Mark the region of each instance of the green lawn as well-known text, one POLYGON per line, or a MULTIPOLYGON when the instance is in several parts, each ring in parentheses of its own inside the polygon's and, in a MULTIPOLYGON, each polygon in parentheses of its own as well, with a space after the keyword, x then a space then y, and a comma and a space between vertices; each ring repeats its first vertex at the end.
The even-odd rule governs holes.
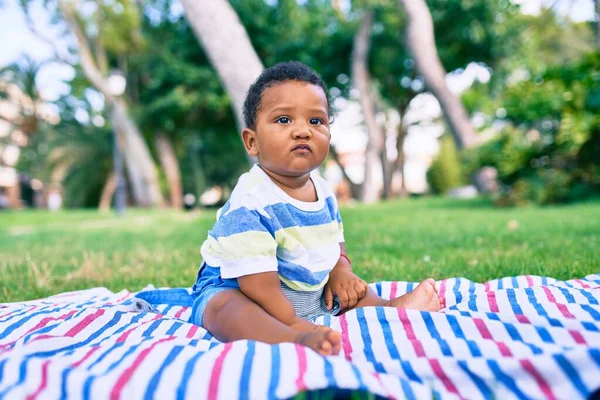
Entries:
MULTIPOLYGON (((420 280, 431 276, 437 279, 456 276, 482 281, 508 275, 539 274, 565 279, 600 272, 600 202, 559 207, 511 209, 494 209, 485 200, 463 201, 440 199, 422 199, 389 202, 371 206, 346 207, 342 209, 348 250, 356 272, 367 281, 386 280, 420 280)), ((54 213, 33 211, 0 213, 0 302, 33 299, 64 291, 103 286, 115 291, 125 288, 135 292, 150 282, 156 286, 191 286, 200 260, 199 248, 214 220, 215 210, 192 213, 158 211, 130 210, 123 219, 90 211, 73 211, 54 213)))

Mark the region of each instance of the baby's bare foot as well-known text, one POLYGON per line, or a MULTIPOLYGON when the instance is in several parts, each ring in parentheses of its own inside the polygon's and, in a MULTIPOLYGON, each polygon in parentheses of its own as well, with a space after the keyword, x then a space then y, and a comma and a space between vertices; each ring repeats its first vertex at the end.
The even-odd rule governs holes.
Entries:
POLYGON ((435 287, 435 281, 432 279, 427 279, 419 284, 414 290, 400 297, 388 301, 386 305, 390 307, 414 309, 424 311, 440 311, 442 302, 435 287))
POLYGON ((338 355, 341 349, 341 336, 339 332, 330 329, 327 331, 301 332, 296 335, 296 342, 308 347, 322 355, 338 355))
POLYGON ((325 332, 332 330, 327 326, 317 325, 309 321, 303 319, 297 316, 295 322, 289 327, 298 332, 314 332, 318 331, 325 332))

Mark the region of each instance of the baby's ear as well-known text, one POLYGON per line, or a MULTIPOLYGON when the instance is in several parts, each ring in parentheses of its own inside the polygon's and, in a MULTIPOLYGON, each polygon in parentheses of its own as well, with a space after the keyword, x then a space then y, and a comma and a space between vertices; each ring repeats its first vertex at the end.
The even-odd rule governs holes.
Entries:
POLYGON ((258 150, 256 138, 256 132, 246 127, 242 132, 242 139, 247 152, 250 156, 254 157, 258 157, 258 150))

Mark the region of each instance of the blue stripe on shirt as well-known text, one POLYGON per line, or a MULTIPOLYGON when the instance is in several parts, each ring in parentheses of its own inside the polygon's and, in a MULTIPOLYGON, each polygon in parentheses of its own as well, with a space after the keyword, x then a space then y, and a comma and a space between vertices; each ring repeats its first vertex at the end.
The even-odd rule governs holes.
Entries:
POLYGON ((289 280, 305 283, 309 285, 316 285, 322 282, 331 271, 327 270, 318 272, 313 272, 300 265, 289 262, 278 257, 278 273, 282 276, 289 280))

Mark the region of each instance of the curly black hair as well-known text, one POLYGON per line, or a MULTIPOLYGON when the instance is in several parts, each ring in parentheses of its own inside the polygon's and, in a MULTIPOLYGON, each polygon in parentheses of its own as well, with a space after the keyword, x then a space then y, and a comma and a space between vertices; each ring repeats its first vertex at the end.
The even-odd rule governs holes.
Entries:
POLYGON ((331 103, 327 88, 319 74, 305 64, 295 61, 277 63, 271 67, 264 70, 254 83, 250 86, 243 105, 244 121, 247 127, 255 130, 256 118, 261 105, 261 97, 265 90, 278 84, 288 81, 293 81, 306 82, 321 87, 325 94, 327 100, 328 114, 331 121, 332 115, 331 103))

